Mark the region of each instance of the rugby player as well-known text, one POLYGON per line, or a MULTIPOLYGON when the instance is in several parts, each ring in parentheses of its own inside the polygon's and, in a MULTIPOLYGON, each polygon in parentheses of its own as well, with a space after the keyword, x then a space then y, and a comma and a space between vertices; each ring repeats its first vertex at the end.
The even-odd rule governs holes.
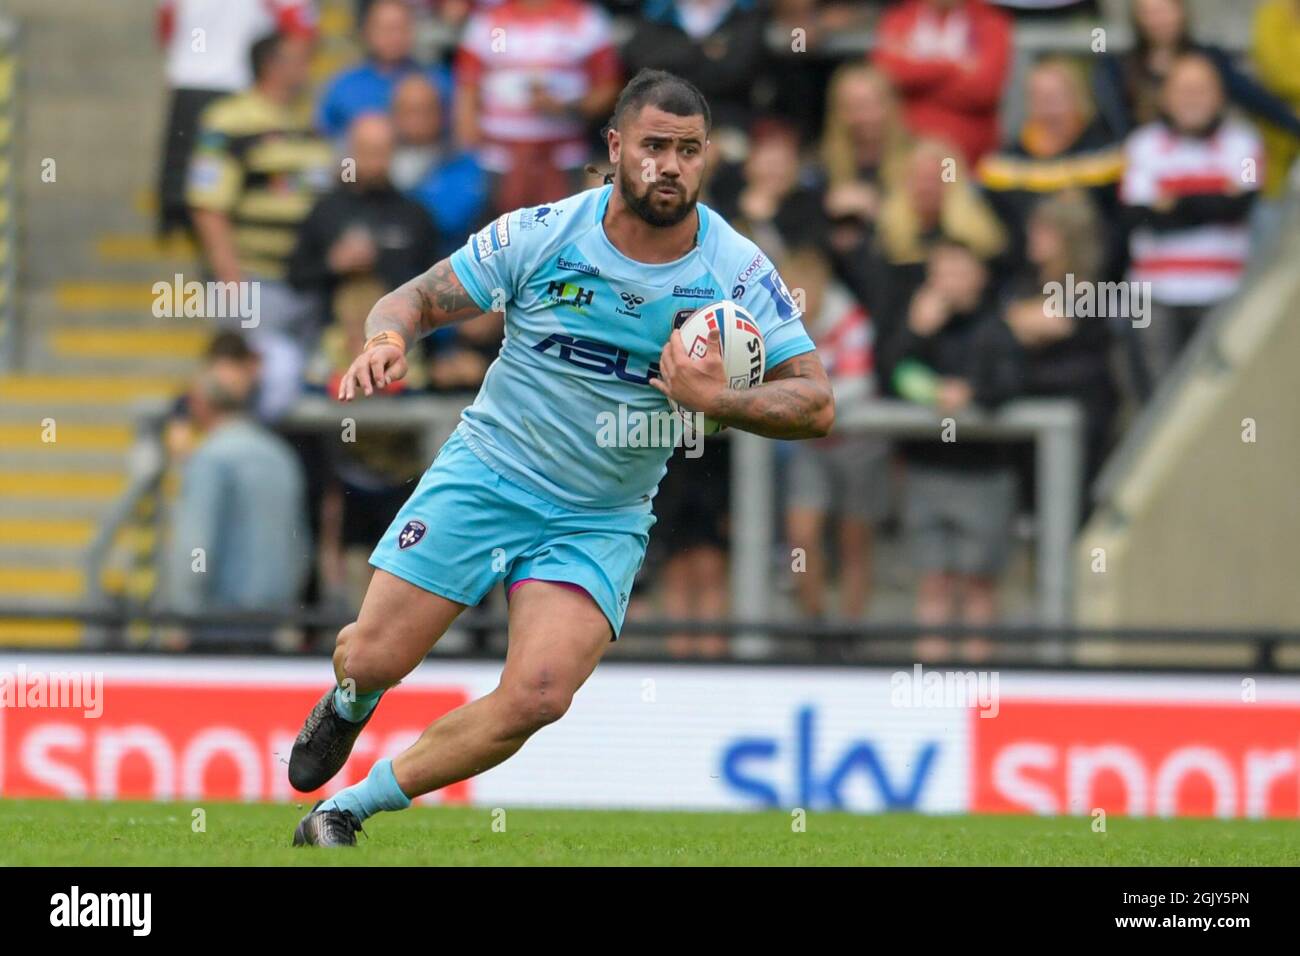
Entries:
POLYGON ((623 88, 606 135, 613 172, 605 185, 546 205, 503 214, 447 259, 380 299, 367 320, 368 340, 342 381, 338 398, 347 402, 405 376, 407 350, 432 329, 495 309, 505 311, 506 339, 477 396, 370 557, 375 570, 356 622, 341 629, 333 657, 335 683, 312 709, 293 747, 288 777, 298 791, 315 791, 338 773, 385 691, 411 673, 461 612, 503 581, 509 598, 508 650, 498 688, 438 719, 406 751, 375 763, 365 779, 318 803, 295 829, 294 845, 353 846, 363 821, 377 812, 404 809, 416 797, 481 773, 510 757, 540 728, 559 719, 618 633, 655 518, 651 504, 672 447, 605 447, 596 440, 598 416, 625 405, 629 415, 667 413, 668 398, 731 427, 782 440, 828 435, 834 419, 833 394, 795 302, 765 254, 698 200, 709 142, 710 110, 698 88, 668 72, 643 70, 623 88), (725 380, 716 331, 702 360, 690 360, 673 328, 697 308, 722 299, 737 301, 754 316, 766 344, 765 381, 750 390, 731 390, 725 380))

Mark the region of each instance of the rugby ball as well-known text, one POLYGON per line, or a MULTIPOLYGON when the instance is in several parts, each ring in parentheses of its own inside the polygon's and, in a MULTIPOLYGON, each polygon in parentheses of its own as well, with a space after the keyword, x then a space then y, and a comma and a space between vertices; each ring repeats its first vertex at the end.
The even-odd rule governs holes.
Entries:
MULTIPOLYGON (((689 358, 695 361, 703 358, 707 352, 709 333, 715 329, 719 332, 724 372, 730 389, 747 389, 762 384, 765 366, 765 346, 756 322, 744 308, 729 300, 723 300, 703 307, 691 313, 679 313, 680 322, 675 322, 676 331, 689 358)), ((699 416, 669 399, 673 412, 681 417, 686 428, 700 431, 704 434, 714 434, 726 427, 706 417, 699 416)))

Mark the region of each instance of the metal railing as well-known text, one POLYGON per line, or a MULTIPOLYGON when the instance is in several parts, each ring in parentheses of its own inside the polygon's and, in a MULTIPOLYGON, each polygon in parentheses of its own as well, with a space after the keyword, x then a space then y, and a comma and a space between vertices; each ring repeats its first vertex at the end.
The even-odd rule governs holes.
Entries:
MULTIPOLYGON (((623 660, 702 662, 708 664, 855 666, 911 665, 917 662, 917 638, 978 638, 990 647, 977 663, 961 657, 955 644, 946 658, 926 662, 1013 669, 1115 670, 1196 673, 1294 673, 1300 669, 1300 632, 1283 630, 1040 627, 1031 625, 939 626, 906 623, 628 619, 610 656, 623 660), (695 658, 672 650, 669 635, 721 634, 737 639, 728 657, 695 658), (739 639, 756 632, 762 640, 761 653, 740 653, 739 639)), ((0 608, 5 618, 22 621, 73 620, 102 637, 99 641, 77 647, 42 647, 42 654, 83 651, 176 654, 153 639, 164 629, 223 629, 221 641, 200 643, 187 650, 208 655, 326 656, 331 650, 333 635, 353 617, 336 609, 289 609, 274 613, 213 614, 196 617, 154 609, 133 608, 71 609, 64 606, 20 605, 0 608), (311 646, 281 643, 270 636, 285 629, 317 635, 311 646)), ((508 618, 481 606, 462 613, 429 656, 439 658, 500 660, 507 641, 508 618)))
MULTIPOLYGON (((1064 400, 1036 400, 1011 403, 994 416, 975 411, 956 415, 956 428, 963 440, 1012 442, 1027 439, 1035 441, 1038 513, 1038 616, 1042 625, 1064 625, 1070 620, 1071 550, 1080 508, 1082 455, 1082 416, 1074 402, 1064 400)), ((775 591, 770 560, 776 540, 774 444, 767 439, 733 430, 723 439, 733 443, 731 514, 731 607, 746 609, 746 618, 764 620, 771 618, 771 596, 775 591)), ((349 418, 358 426, 410 427, 421 435, 423 457, 430 461, 457 424, 464 401, 450 398, 413 398, 371 401, 344 406, 325 398, 313 397, 302 400, 282 423, 286 428, 325 431, 340 430, 349 418)), ((901 401, 871 400, 841 407, 837 412, 836 433, 871 434, 891 439, 937 437, 942 417, 929 409, 901 401)))
MULTIPOLYGON (((1013 401, 994 415, 972 410, 953 416, 961 440, 1012 442, 1029 439, 1035 442, 1037 494, 1038 570, 1036 575, 1038 623, 1047 627, 1065 625, 1071 618, 1072 544, 1080 509, 1082 489, 1082 415, 1075 402, 1057 399, 1013 401)), ((748 433, 737 432, 732 436, 732 606, 745 609, 747 618, 760 621, 771 616, 774 587, 770 558, 775 541, 773 443, 748 433)), ((894 439, 939 438, 942 416, 925 407, 895 400, 870 400, 837 408, 835 434, 868 434, 894 439)))
MULTIPOLYGON (((1064 626, 1070 621, 1071 549, 1081 498, 1081 413, 1073 402, 1062 400, 1015 401, 993 415, 973 410, 953 417, 960 440, 1013 442, 1029 439, 1035 442, 1038 514, 1036 590, 1039 625, 1064 626)), ((755 631, 773 616, 771 597, 776 591, 771 560, 776 543, 775 444, 769 440, 734 430, 709 441, 732 441, 731 551, 731 607, 742 608, 755 631)), ((465 400, 451 397, 379 398, 344 406, 324 397, 304 397, 280 423, 285 430, 340 434, 345 427, 409 429, 418 436, 422 458, 430 462, 458 422, 465 400)), ((87 552, 87 576, 91 589, 90 607, 104 608, 119 603, 103 589, 104 572, 117 536, 144 496, 157 493, 166 467, 160 430, 168 403, 152 400, 136 404, 136 442, 132 451, 129 484, 87 552)), ((870 400, 841 406, 837 413, 836 433, 870 434, 892 439, 937 437, 943 418, 928 408, 892 400, 870 400)))

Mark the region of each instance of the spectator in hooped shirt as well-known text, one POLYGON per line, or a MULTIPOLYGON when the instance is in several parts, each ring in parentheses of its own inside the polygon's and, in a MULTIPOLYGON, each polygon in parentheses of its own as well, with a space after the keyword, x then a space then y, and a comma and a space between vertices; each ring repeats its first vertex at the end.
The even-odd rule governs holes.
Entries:
POLYGON ((394 93, 391 114, 398 139, 391 172, 394 185, 425 208, 437 225, 442 241, 433 259, 444 258, 464 242, 464 237, 482 226, 487 218, 488 189, 486 175, 471 152, 456 150, 444 127, 444 111, 437 91, 423 75, 411 74, 399 83, 394 93))
POLYGON ((500 6, 470 15, 456 55, 454 125, 458 147, 476 150, 480 164, 492 175, 492 206, 499 212, 546 203, 581 188, 583 169, 591 154, 590 127, 608 118, 621 86, 619 61, 614 49, 609 16, 586 0, 506 0, 500 6))
POLYGON ((873 62, 889 76, 901 96, 908 128, 916 135, 935 136, 953 141, 972 165, 998 145, 998 112, 1011 58, 1011 26, 1009 16, 981 0, 904 0, 882 15, 873 62))
POLYGON ((1023 262, 1027 221, 1033 209, 1042 200, 1065 190, 1083 189, 1096 206, 1107 232, 1102 267, 1104 278, 1117 279, 1124 259, 1124 239, 1117 212, 1117 189, 1124 165, 1122 147, 1096 115, 1088 86, 1077 64, 1063 57, 1049 56, 1037 62, 1026 77, 1026 116, 1013 141, 1004 149, 983 159, 976 175, 993 207, 1007 227, 1010 237, 1010 261, 1023 262))
POLYGON ((304 356, 320 325, 319 303, 313 295, 301 293, 287 281, 289 261, 299 229, 320 194, 327 190, 339 173, 329 145, 313 133, 308 88, 311 43, 299 37, 273 33, 255 42, 252 51, 254 87, 209 105, 200 119, 200 134, 188 174, 186 195, 208 269, 221 283, 258 282, 260 312, 249 334, 250 343, 263 360, 262 385, 258 398, 258 413, 270 422, 291 408, 300 388, 304 356))
POLYGON ((158 37, 165 49, 167 81, 171 91, 159 181, 159 235, 164 235, 175 228, 192 229, 185 191, 187 170, 199 130, 199 117, 203 110, 218 98, 247 89, 253 80, 250 58, 251 47, 257 39, 271 32, 312 36, 315 26, 315 11, 311 0, 163 0, 158 9, 158 37))
MULTIPOLYGON (((1174 61, 1184 54, 1194 52, 1204 55, 1215 67, 1228 99, 1256 118, 1268 120, 1292 136, 1300 136, 1300 120, 1293 106, 1273 93, 1235 65, 1230 54, 1217 47, 1193 41, 1186 0, 1133 0, 1131 9, 1135 45, 1129 52, 1103 57, 1094 78, 1099 112, 1117 138, 1125 136, 1135 128, 1158 119, 1161 108, 1162 89, 1174 61)), ((1297 63, 1288 60, 1285 68, 1294 73, 1297 63)))
POLYGON ((330 81, 318 104, 316 118, 317 125, 322 134, 336 141, 343 136, 354 119, 363 113, 388 111, 396 83, 411 73, 424 73, 446 99, 450 94, 450 77, 443 68, 423 68, 412 59, 414 28, 411 11, 405 0, 374 0, 366 12, 362 29, 366 58, 363 63, 339 74, 330 81))
POLYGON ((1226 98, 1220 75, 1211 58, 1192 52, 1179 58, 1170 69, 1163 96, 1163 118, 1137 129, 1126 145, 1127 165, 1120 195, 1132 230, 1130 281, 1150 283, 1153 308, 1149 325, 1135 330, 1148 377, 1138 387, 1147 395, 1177 357, 1209 308, 1236 291, 1250 255, 1249 215, 1263 178, 1263 145, 1253 126, 1226 114, 1226 98))

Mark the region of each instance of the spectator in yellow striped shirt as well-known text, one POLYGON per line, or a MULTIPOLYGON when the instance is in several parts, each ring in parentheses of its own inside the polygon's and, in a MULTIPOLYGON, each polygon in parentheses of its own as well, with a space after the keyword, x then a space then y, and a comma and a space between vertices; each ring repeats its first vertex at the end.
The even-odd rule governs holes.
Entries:
POLYGON ((201 117, 199 141, 188 174, 187 197, 209 271, 222 283, 256 282, 258 314, 248 323, 252 345, 263 356, 264 376, 259 411, 264 418, 273 419, 288 409, 298 395, 304 361, 319 331, 322 316, 317 296, 298 293, 285 281, 287 263, 295 244, 298 228, 319 195, 337 181, 331 147, 313 132, 310 101, 306 98, 311 42, 303 37, 271 35, 253 44, 254 87, 211 104, 201 117))

